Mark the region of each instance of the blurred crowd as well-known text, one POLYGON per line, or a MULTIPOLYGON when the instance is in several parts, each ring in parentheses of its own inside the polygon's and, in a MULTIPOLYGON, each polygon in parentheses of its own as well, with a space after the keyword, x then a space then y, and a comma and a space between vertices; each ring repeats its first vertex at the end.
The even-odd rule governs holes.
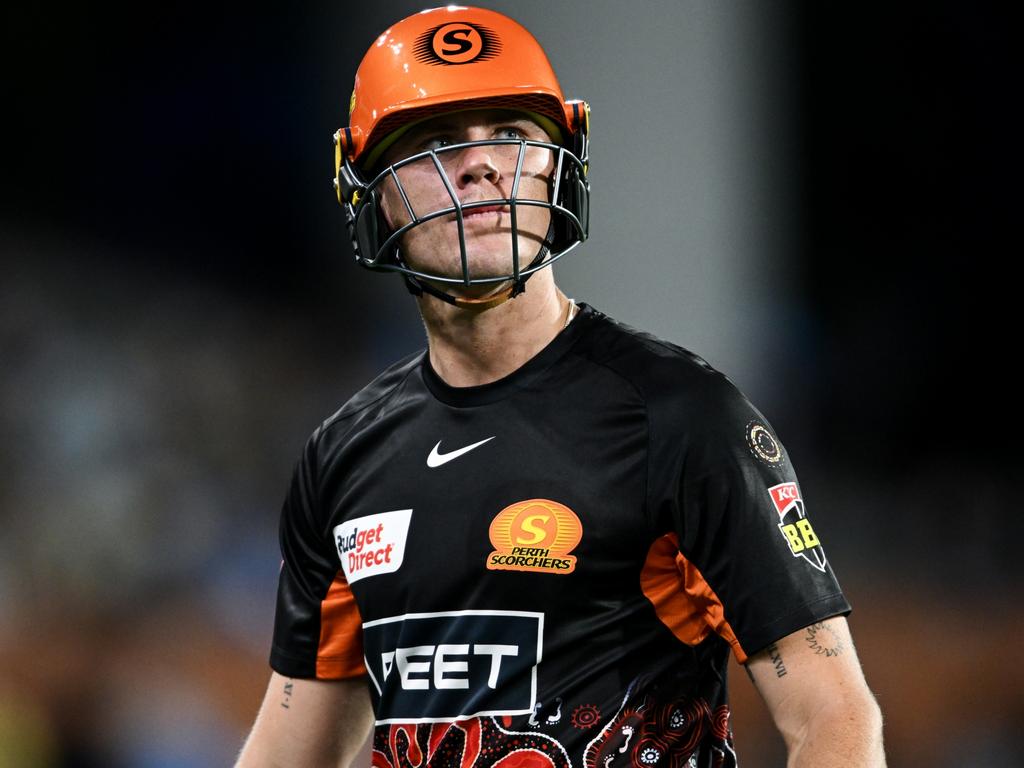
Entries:
POLYGON ((63 246, 26 246, 8 241, 4 243, 5 278, 0 289, 0 423, 3 431, 0 500, 0 766, 196 766, 229 764, 269 672, 266 665, 279 557, 276 541, 277 516, 292 466, 309 431, 352 392, 366 372, 359 363, 338 364, 322 354, 308 316, 278 312, 149 267, 84 258, 63 246))

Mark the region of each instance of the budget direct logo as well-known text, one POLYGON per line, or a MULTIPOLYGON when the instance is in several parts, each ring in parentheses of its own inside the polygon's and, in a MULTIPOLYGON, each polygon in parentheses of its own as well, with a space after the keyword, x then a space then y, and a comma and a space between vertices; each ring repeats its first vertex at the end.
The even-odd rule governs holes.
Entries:
POLYGON ((537 696, 537 669, 542 657, 544 614, 536 612, 492 610, 463 610, 459 611, 407 614, 363 622, 364 659, 371 683, 377 724, 398 723, 449 722, 473 717, 529 714, 533 712, 537 696))
POLYGON ((333 528, 334 540, 342 568, 349 584, 368 577, 397 571, 402 566, 412 509, 386 512, 349 520, 333 528))
POLYGON ((577 558, 571 554, 581 541, 583 530, 578 516, 565 505, 546 499, 532 499, 511 504, 496 515, 489 528, 489 537, 494 549, 487 557, 486 566, 488 570, 504 570, 560 574, 568 574, 574 571, 577 558))
POLYGON ((824 572, 827 564, 823 549, 809 521, 806 517, 804 503, 800 495, 799 489, 795 481, 770 487, 768 491, 779 516, 778 528, 784 537, 794 558, 801 558, 818 570, 824 572))

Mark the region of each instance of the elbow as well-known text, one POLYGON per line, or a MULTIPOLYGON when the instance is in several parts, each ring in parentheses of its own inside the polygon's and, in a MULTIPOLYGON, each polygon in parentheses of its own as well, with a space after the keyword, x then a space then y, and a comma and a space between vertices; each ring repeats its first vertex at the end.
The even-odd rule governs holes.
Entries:
POLYGON ((851 728, 855 727, 865 731, 881 733, 883 719, 881 709, 874 695, 866 687, 856 693, 840 697, 833 705, 826 708, 826 716, 847 722, 851 728))
POLYGON ((869 690, 865 689, 862 695, 849 706, 852 712, 851 719, 857 723, 857 727, 863 732, 870 742, 876 745, 878 753, 881 755, 883 723, 883 715, 880 707, 875 697, 869 690))
POLYGON ((812 766, 842 766, 846 768, 886 768, 882 735, 883 719, 881 708, 869 690, 865 689, 861 692, 840 697, 817 710, 805 723, 789 744, 789 767, 812 766))

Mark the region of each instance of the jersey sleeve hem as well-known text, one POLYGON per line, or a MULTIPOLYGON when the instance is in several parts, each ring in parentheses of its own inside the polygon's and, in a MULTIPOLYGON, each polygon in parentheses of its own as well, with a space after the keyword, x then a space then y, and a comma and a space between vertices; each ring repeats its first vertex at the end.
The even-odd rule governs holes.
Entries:
POLYGON ((276 645, 271 646, 270 665, 273 670, 285 676, 297 678, 316 678, 315 661, 289 653, 276 645))
POLYGON ((850 605, 842 593, 833 593, 807 603, 746 635, 741 643, 747 658, 740 662, 745 663, 752 656, 769 645, 790 634, 810 625, 838 615, 848 615, 852 610, 850 605))
POLYGON ((346 656, 318 656, 315 660, 292 654, 275 645, 271 648, 270 665, 273 670, 285 676, 296 678, 331 680, 352 679, 366 676, 367 672, 363 660, 352 655, 346 656))

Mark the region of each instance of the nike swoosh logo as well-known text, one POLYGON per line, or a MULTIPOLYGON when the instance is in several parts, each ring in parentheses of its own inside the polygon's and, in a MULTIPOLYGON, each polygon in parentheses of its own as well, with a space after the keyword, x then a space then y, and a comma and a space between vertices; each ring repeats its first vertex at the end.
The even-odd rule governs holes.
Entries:
POLYGON ((431 451, 427 459, 427 465, 431 468, 435 468, 440 466, 463 455, 488 442, 497 436, 493 436, 453 451, 443 454, 439 452, 441 441, 436 444, 431 451))

